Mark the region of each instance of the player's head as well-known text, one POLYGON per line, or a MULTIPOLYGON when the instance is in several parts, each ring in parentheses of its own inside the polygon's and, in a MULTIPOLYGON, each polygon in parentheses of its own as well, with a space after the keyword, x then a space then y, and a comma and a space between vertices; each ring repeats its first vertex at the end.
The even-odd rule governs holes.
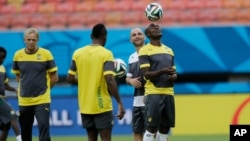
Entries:
POLYGON ((133 28, 130 33, 130 40, 134 45, 135 47, 139 47, 143 46, 145 41, 145 37, 141 29, 139 28, 133 28))
POLYGON ((28 28, 24 33, 24 41, 26 45, 26 49, 27 48, 32 50, 37 48, 37 44, 39 39, 39 34, 37 29, 35 28, 28 28))
POLYGON ((92 30, 91 37, 91 38, 94 42, 95 40, 95 43, 101 44, 103 46, 105 45, 107 37, 107 31, 105 26, 103 25, 105 24, 99 23, 95 25, 94 26, 92 30))
POLYGON ((154 23, 151 23, 145 30, 145 35, 151 40, 152 39, 156 39, 157 40, 161 38, 162 36, 162 34, 161 29, 159 25, 154 23))
POLYGON ((7 52, 5 48, 0 46, 0 65, 2 65, 7 55, 7 52))

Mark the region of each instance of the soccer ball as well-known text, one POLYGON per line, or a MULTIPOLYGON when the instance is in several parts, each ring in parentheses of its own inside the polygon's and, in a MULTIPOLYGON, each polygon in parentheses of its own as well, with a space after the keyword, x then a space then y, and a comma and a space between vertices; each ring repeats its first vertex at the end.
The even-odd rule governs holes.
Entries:
POLYGON ((126 75, 127 71, 127 66, 125 62, 121 59, 120 58, 116 58, 115 60, 114 58, 114 65, 116 76, 114 77, 121 78, 126 75))
POLYGON ((145 14, 147 19, 151 21, 156 21, 162 18, 163 14, 163 10, 161 5, 158 3, 150 3, 146 6, 145 10, 145 14))

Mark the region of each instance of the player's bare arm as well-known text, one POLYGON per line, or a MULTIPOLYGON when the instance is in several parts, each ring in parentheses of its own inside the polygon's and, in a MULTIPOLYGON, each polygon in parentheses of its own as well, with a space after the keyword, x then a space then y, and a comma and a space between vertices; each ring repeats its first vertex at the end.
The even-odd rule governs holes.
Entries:
POLYGON ((57 71, 53 71, 55 72, 49 72, 50 80, 50 88, 52 88, 59 79, 58 76, 57 71))
POLYGON ((117 84, 113 76, 114 75, 109 74, 107 75, 105 75, 105 79, 107 83, 109 93, 114 97, 118 104, 118 114, 116 116, 119 118, 117 119, 122 119, 124 117, 125 111, 123 107, 123 104, 118 92, 117 84))

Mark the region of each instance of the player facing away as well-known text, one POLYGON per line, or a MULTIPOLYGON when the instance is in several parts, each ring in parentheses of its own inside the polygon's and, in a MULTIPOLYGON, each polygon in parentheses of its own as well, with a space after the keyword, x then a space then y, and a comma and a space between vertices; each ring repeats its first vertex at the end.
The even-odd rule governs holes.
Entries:
POLYGON ((0 141, 6 141, 7 139, 10 127, 12 127, 13 130, 16 136, 16 140, 18 141, 22 141, 18 123, 17 116, 13 108, 5 99, 5 90, 11 91, 16 93, 16 89, 14 87, 10 86, 8 82, 8 78, 6 76, 6 71, 4 66, 2 65, 7 55, 7 51, 2 47, 0 47, 0 130, 2 130, 1 134, 0 135, 0 141))
POLYGON ((159 25, 152 23, 145 30, 145 35, 148 37, 150 42, 140 49, 139 53, 139 57, 140 67, 144 77, 146 79, 145 88, 145 99, 146 130, 143 137, 143 141, 154 141, 154 135, 157 131, 156 137, 156 141, 166 141, 167 135, 169 132, 171 127, 175 127, 175 111, 174 92, 174 88, 173 82, 177 77, 174 61, 174 54, 171 48, 168 47, 161 42, 162 33, 159 25))
POLYGON ((132 44, 133 44, 136 51, 129 56, 128 63, 128 67, 129 67, 126 79, 127 84, 128 84, 134 87, 134 98, 133 103, 132 122, 132 126, 134 138, 134 141, 142 141, 143 137, 143 134, 145 130, 145 106, 143 101, 144 97, 144 87, 145 81, 140 70, 140 66, 138 57, 138 53, 140 49, 144 46, 145 38, 144 34, 140 28, 133 28, 130 33, 130 40, 132 44))
POLYGON ((38 46, 37 44, 39 40, 39 34, 37 28, 28 28, 24 33, 24 41, 27 46, 15 52, 13 59, 13 63, 12 72, 16 75, 16 79, 19 84, 18 93, 18 100, 20 116, 19 117, 19 124, 20 122, 22 141, 32 141, 32 129, 35 115, 38 124, 39 136, 40 141, 51 141, 49 120, 50 114, 50 107, 51 99, 50 90, 58 80, 57 67, 50 51, 38 46))
POLYGON ((112 101, 111 96, 114 97, 118 104, 118 114, 116 115, 118 119, 122 119, 125 113, 122 101, 119 95, 117 85, 114 76, 114 60, 112 52, 108 50, 104 47, 106 42, 107 36, 107 32, 106 27, 101 23, 94 25, 91 35, 92 43, 76 50, 73 54, 72 61, 68 74, 67 79, 69 83, 78 84, 78 103, 81 115, 82 121, 82 126, 86 129, 89 141, 98 141, 98 133, 102 141, 111 141, 111 134, 114 122, 112 101))

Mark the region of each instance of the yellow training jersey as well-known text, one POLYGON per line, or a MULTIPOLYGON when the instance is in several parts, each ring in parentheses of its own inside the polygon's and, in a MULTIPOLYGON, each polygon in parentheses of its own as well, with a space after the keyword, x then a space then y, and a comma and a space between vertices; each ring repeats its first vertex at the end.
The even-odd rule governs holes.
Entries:
MULTIPOLYGON (((149 67, 149 70, 152 71, 156 71, 162 69, 166 67, 171 67, 175 68, 174 61, 174 54, 171 48, 168 47, 162 44, 159 48, 159 46, 155 46, 149 43, 139 50, 139 54, 140 68, 149 67)), ((172 95, 174 94, 173 83, 174 82, 169 81, 168 74, 162 74, 162 75, 150 80, 146 80, 145 89, 145 95, 150 94, 165 94, 172 95)))
POLYGON ((73 55, 70 69, 68 72, 69 74, 76 75, 78 79, 78 101, 80 112, 84 114, 96 114, 105 112, 113 110, 111 97, 108 91, 107 85, 104 76, 108 74, 116 75, 113 70, 114 69, 113 56, 112 52, 108 50, 102 46, 98 45, 89 45, 76 50, 73 55))
POLYGON ((55 63, 52 55, 50 51, 46 49, 42 48, 39 47, 39 48, 35 53, 31 54, 25 52, 25 48, 19 50, 15 53, 13 61, 12 73, 19 74, 20 76, 20 80, 18 90, 18 101, 20 106, 28 106, 46 103, 50 103, 51 101, 50 90, 50 81, 49 72, 52 72, 57 71, 57 67, 55 63))

